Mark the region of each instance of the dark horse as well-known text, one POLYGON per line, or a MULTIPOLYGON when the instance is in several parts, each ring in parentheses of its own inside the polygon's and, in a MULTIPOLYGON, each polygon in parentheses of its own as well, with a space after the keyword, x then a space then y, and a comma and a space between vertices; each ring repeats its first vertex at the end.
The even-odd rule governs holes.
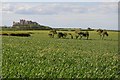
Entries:
POLYGON ((80 35, 80 40, 82 37, 86 37, 88 40, 89 36, 89 32, 87 31, 85 32, 78 32, 76 36, 76 40, 80 35))
POLYGON ((104 36, 108 36, 108 34, 106 30, 98 29, 97 31, 100 36, 100 38, 104 39, 104 36))
POLYGON ((67 34, 67 33, 58 32, 58 38, 66 38, 67 34))

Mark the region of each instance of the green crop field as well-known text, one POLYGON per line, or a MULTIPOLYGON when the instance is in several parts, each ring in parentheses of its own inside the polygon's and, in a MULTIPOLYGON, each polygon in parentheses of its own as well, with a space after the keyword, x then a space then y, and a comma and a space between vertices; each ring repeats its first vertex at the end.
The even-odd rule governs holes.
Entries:
MULTIPOLYGON (((65 39, 60 38, 59 40, 55 35, 55 38, 50 38, 48 35, 48 31, 25 31, 28 32, 32 32, 31 36, 29 37, 8 36, 2 36, 2 77, 5 78, 22 78, 26 77, 33 78, 118 78, 118 32, 108 32, 109 34, 110 35, 103 40, 101 40, 99 36, 95 31, 91 31, 90 34, 89 40, 85 40, 85 38, 81 39, 69 39, 70 35, 65 39)), ((12 31, 2 31, 4 32, 11 33, 12 31)), ((23 31, 13 31, 15 32, 25 32, 23 31)), ((70 32, 73 33, 75 32, 70 32)))

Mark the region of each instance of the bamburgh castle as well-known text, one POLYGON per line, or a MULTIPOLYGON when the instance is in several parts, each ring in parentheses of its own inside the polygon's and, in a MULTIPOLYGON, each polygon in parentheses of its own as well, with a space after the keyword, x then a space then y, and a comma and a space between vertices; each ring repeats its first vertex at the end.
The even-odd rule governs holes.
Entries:
POLYGON ((38 25, 38 23, 37 22, 27 21, 29 20, 20 19, 20 22, 17 22, 13 21, 13 26, 17 26, 24 25, 30 25, 30 24, 34 25, 38 25))

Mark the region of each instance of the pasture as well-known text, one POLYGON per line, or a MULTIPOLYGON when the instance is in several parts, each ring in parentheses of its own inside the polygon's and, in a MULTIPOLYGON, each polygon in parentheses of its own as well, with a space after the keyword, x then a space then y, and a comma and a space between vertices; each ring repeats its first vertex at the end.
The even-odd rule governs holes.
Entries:
MULTIPOLYGON (((102 41, 95 31, 90 31, 90 36, 88 40, 84 38, 80 39, 82 40, 76 39, 69 39, 70 35, 65 39, 60 38, 58 39, 55 35, 55 38, 50 38, 48 35, 48 31, 25 31, 28 32, 32 32, 33 34, 32 33, 30 37, 7 36, 2 36, 2 77, 5 78, 22 78, 26 77, 33 78, 118 78, 118 32, 108 32, 109 36, 104 38, 102 41)), ((26 32, 24 31, 3 31, 4 33, 19 32, 26 32)), ((73 33, 74 35, 74 32, 70 32, 73 33)))

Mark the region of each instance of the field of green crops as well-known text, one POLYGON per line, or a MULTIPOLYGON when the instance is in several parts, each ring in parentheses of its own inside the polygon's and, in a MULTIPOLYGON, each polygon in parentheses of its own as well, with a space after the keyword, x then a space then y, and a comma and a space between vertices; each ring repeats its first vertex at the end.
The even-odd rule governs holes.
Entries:
MULTIPOLYGON (((77 39, 68 39, 70 36, 67 37, 67 39, 58 39, 55 35, 55 38, 50 38, 48 35, 48 31, 26 31, 28 32, 32 32, 31 36, 30 37, 6 36, 2 36, 2 77, 5 78, 22 78, 26 77, 33 78, 118 78, 118 32, 108 32, 109 34, 110 35, 103 40, 102 41, 95 31, 91 32, 90 31, 90 36, 89 40, 85 40, 85 37, 81 40, 77 39)), ((10 32, 9 30, 8 33, 10 32)), ((19 31, 14 31, 17 32, 19 31)))

